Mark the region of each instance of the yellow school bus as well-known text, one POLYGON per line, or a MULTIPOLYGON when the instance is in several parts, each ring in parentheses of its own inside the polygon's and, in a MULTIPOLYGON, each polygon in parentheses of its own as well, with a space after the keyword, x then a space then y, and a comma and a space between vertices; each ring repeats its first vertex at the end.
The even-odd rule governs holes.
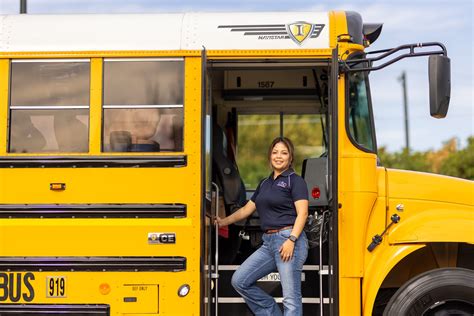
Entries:
MULTIPOLYGON (((430 174, 388 169, 379 163, 368 75, 401 59, 429 55, 430 114, 440 119, 447 114, 450 90, 450 71, 446 48, 440 43, 409 44, 379 51, 365 51, 380 35, 382 25, 364 23, 356 12, 324 12, 264 13, 208 13, 116 15, 9 15, 0 17, 0 315, 51 315, 251 315, 230 285, 231 274, 259 244, 261 237, 258 215, 229 227, 215 229, 213 217, 232 213, 249 198, 261 178, 268 175, 266 148, 275 136, 287 136, 296 143, 296 171, 305 177, 310 194, 310 213, 317 224, 316 241, 302 270, 304 315, 438 315, 449 313, 472 315, 474 308, 474 186, 471 181, 430 174)), ((282 302, 277 272, 260 279, 258 284, 282 302)))

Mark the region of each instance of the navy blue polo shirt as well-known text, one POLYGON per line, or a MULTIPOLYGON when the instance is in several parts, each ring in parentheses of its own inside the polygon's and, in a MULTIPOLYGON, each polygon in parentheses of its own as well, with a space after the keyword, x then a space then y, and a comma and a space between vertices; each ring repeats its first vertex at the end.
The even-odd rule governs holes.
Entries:
POLYGON ((273 173, 267 178, 263 179, 250 199, 256 204, 256 208, 260 218, 261 226, 262 230, 277 229, 287 226, 294 225, 297 214, 294 202, 300 200, 308 200, 308 191, 306 183, 303 178, 295 173, 292 169, 288 169, 274 179, 273 178, 273 173))

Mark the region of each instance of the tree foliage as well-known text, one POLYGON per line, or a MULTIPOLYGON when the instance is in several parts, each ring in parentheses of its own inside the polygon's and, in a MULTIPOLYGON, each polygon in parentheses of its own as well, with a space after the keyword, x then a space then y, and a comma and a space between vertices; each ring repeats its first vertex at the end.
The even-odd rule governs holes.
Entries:
POLYGON ((455 152, 448 156, 448 158, 441 164, 440 169, 440 173, 448 175, 467 179, 474 180, 474 137, 468 137, 468 145, 463 149, 455 152))
POLYGON ((286 114, 283 117, 283 130, 280 131, 280 114, 270 114, 268 115, 243 115, 239 117, 238 138, 238 148, 237 159, 241 176, 244 180, 246 188, 256 188, 259 182, 270 174, 271 170, 267 155, 268 148, 274 138, 279 136, 282 131, 283 135, 291 139, 295 147, 295 156, 294 167, 296 172, 300 174, 303 160, 310 157, 319 157, 325 150, 323 138, 321 114, 303 115, 296 114, 292 115, 286 114))
POLYGON ((459 150, 456 139, 451 139, 444 143, 441 149, 434 151, 431 150, 423 152, 413 151, 415 152, 409 152, 405 149, 399 152, 390 153, 383 147, 378 150, 378 156, 381 163, 384 167, 391 168, 418 171, 436 173, 472 180, 474 180, 474 137, 468 137, 468 146, 459 150))

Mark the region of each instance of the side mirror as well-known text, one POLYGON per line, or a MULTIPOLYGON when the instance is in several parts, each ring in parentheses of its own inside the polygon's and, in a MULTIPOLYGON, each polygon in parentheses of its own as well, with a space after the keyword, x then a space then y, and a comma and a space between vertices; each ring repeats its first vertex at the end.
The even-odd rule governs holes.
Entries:
POLYGON ((433 55, 429 57, 429 76, 430 110, 431 116, 437 118, 443 118, 446 116, 449 106, 451 85, 450 76, 450 59, 447 57, 439 55, 433 55))

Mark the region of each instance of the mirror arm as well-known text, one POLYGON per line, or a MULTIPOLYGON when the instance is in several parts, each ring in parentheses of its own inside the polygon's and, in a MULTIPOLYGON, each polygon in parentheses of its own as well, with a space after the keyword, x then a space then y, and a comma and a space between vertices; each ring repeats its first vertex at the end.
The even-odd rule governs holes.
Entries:
POLYGON ((447 56, 447 52, 446 48, 443 44, 436 42, 427 42, 429 43, 408 44, 404 45, 394 48, 368 52, 365 54, 381 54, 377 56, 372 58, 367 58, 347 60, 339 60, 340 68, 342 73, 347 73, 365 71, 373 71, 381 69, 404 58, 409 57, 414 57, 434 55, 440 55, 447 56), (375 61, 381 60, 397 52, 409 49, 409 52, 398 56, 380 65, 376 66, 372 66, 375 61), (441 50, 428 51, 424 52, 415 52, 415 48, 429 47, 431 46, 438 46, 441 50), (369 67, 356 68, 356 66, 362 63, 369 63, 369 67))

